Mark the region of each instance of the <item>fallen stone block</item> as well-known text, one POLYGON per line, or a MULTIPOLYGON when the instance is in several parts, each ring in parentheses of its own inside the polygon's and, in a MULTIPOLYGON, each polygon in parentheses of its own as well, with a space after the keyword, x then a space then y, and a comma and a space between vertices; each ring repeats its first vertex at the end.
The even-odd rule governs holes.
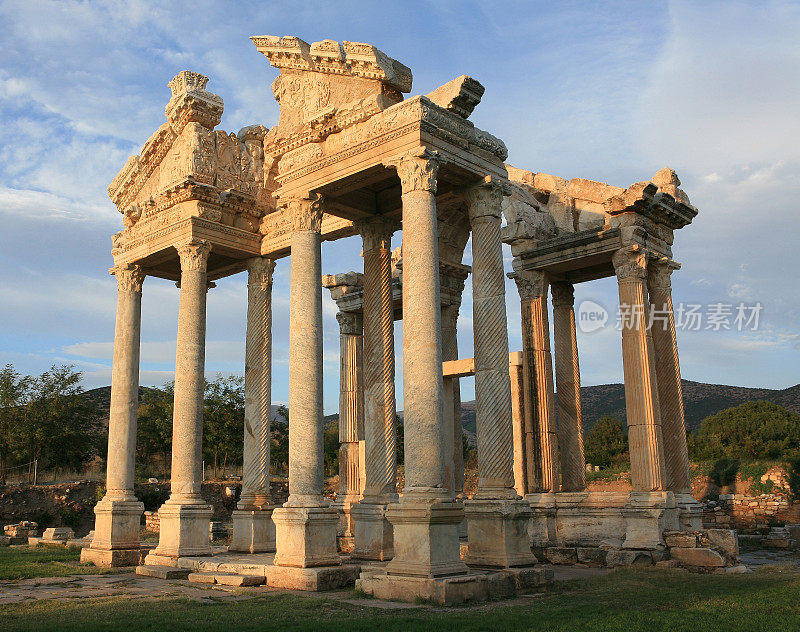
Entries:
POLYGON ((217 584, 222 585, 239 587, 256 586, 263 585, 265 582, 265 576, 232 574, 216 574, 214 578, 217 584))
POLYGON ((68 540, 76 538, 74 532, 71 528, 65 527, 56 527, 54 528, 49 528, 45 530, 42 536, 42 541, 49 541, 60 540, 65 542, 68 540))
POLYGON ((692 533, 678 532, 668 533, 664 533, 664 539, 667 546, 669 547, 692 548, 697 546, 697 536, 692 533))
POLYGON ((142 565, 136 567, 136 574, 146 576, 162 579, 187 579, 190 571, 186 569, 168 566, 154 565, 142 565))
POLYGON ((607 551, 598 548, 588 547, 577 547, 576 550, 578 563, 594 566, 604 566, 606 562, 607 551))
POLYGON ((701 539, 704 544, 710 544, 712 548, 719 551, 724 555, 731 558, 738 558, 739 552, 738 540, 735 531, 728 529, 708 529, 702 534, 701 539))
POLYGON ((724 570, 726 574, 740 574, 753 573, 752 569, 751 569, 744 565, 738 565, 736 566, 728 567, 724 570))
POLYGON ((682 566, 697 567, 707 567, 712 568, 725 566, 725 560, 722 555, 712 549, 700 547, 696 548, 683 548, 675 547, 670 550, 671 557, 677 560, 682 566))
POLYGON ((575 548, 563 547, 551 547, 546 549, 545 550, 545 556, 548 561, 553 564, 565 565, 568 564, 576 564, 578 560, 577 556, 577 552, 575 548))
POLYGON ((189 582, 196 583, 208 584, 212 584, 216 583, 215 575, 214 573, 198 572, 193 572, 188 574, 187 578, 189 582))
POLYGON ((654 562, 650 551, 632 550, 626 550, 611 550, 607 552, 606 561, 606 565, 610 567, 629 566, 652 566, 654 562))

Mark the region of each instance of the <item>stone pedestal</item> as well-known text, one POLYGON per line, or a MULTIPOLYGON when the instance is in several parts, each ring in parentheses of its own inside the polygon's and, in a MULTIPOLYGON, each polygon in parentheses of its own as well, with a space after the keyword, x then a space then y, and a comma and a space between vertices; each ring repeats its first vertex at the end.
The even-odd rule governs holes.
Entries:
POLYGON ((680 529, 686 531, 697 531, 702 529, 703 505, 688 493, 675 493, 675 499, 678 510, 678 520, 680 529))
POLYGON ((550 492, 542 492, 540 493, 529 493, 524 496, 524 501, 530 505, 532 513, 528 527, 530 546, 540 547, 557 546, 556 533, 556 501, 555 494, 550 492))
POLYGON ((386 516, 394 528, 395 538, 394 551, 395 555, 386 568, 388 575, 430 578, 443 577, 467 573, 469 568, 460 560, 460 547, 458 535, 458 525, 464 520, 464 507, 459 503, 451 501, 416 501, 404 498, 401 503, 392 504, 387 507, 386 516))
POLYGON ((339 565, 341 564, 336 545, 336 530, 338 515, 335 509, 328 507, 299 507, 285 506, 274 509, 272 517, 275 525, 275 533, 278 546, 274 562, 275 566, 283 566, 304 568, 309 567, 339 565))
POLYGON ((392 525, 386 517, 386 505, 380 504, 370 504, 362 502, 352 505, 350 510, 354 527, 354 547, 350 557, 354 559, 385 561, 392 559, 394 555, 394 531, 392 525))
POLYGON ((212 555, 210 542, 209 525, 213 510, 208 504, 197 504, 171 503, 167 501, 159 510, 160 527, 158 547, 146 557, 145 564, 164 564, 164 558, 175 558, 187 556, 197 556, 212 555))
POLYGON ((489 500, 467 500, 465 504, 465 513, 467 521, 469 549, 465 561, 470 567, 491 568, 504 568, 534 565, 538 560, 531 552, 528 531, 528 527, 533 514, 529 505, 523 501, 489 500))
POLYGON ((673 492, 634 492, 630 494, 627 504, 622 509, 622 513, 626 526, 625 539, 622 546, 626 549, 636 549, 657 550, 665 547, 663 536, 664 531, 673 531, 678 529, 678 512, 673 492))
POLYGON ((236 510, 232 512, 233 530, 231 543, 228 550, 233 552, 254 553, 275 551, 275 525, 272 518, 274 506, 263 506, 258 510, 236 510))

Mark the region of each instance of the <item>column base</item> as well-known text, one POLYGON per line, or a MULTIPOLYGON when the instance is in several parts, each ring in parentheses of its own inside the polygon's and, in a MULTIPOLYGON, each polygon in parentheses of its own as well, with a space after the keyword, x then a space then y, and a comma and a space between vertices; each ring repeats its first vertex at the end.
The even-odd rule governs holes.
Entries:
POLYGON ((621 548, 628 549, 634 549, 657 550, 665 548, 663 534, 665 530, 678 530, 678 512, 673 492, 655 491, 657 492, 631 492, 627 503, 622 509, 622 514, 626 524, 625 539, 621 548))
POLYGON ((386 519, 386 505, 380 504, 357 503, 350 508, 354 527, 354 548, 351 554, 351 558, 358 559, 384 561, 391 560, 394 555, 394 530, 392 524, 386 519))
POLYGON ((140 523, 144 508, 143 503, 135 500, 114 500, 106 496, 95 506, 94 512, 96 516, 95 523, 94 535, 90 548, 97 550, 109 551, 111 550, 134 549, 138 550, 140 546, 139 537, 140 523))
POLYGON ((265 506, 258 510, 242 510, 238 509, 232 512, 233 529, 232 540, 228 550, 232 552, 252 553, 271 552, 276 551, 275 538, 275 527, 272 517, 274 506, 265 506))
POLYGON ((537 563, 537 558, 532 554, 528 532, 528 526, 533 514, 529 503, 523 500, 486 500, 465 500, 465 513, 468 524, 468 553, 465 562, 470 566, 488 568, 503 568, 529 566, 537 563))
POLYGON ((208 504, 184 504, 167 501, 158 511, 160 523, 159 543, 154 551, 147 556, 145 563, 152 564, 151 555, 160 558, 175 558, 187 556, 204 556, 212 554, 209 535, 210 521, 213 511, 208 504))
POLYGON ((407 500, 404 498, 400 503, 387 505, 385 516, 394 528, 394 557, 388 564, 386 568, 388 575, 428 578, 463 575, 470 571, 460 558, 460 546, 458 534, 458 526, 464 519, 464 509, 462 504, 453 501, 434 499, 429 500, 417 498, 407 500))
POLYGON ((675 493, 675 499, 678 510, 678 520, 680 530, 687 531, 698 531, 702 529, 703 505, 688 493, 675 493))
POLYGON ((276 553, 274 566, 294 567, 337 566, 342 563, 337 551, 337 538, 336 531, 338 516, 336 509, 329 507, 290 507, 284 506, 274 509, 272 517, 275 525, 276 535, 276 553))
POLYGON ((82 548, 80 558, 81 563, 91 563, 98 567, 104 568, 138 566, 142 564, 148 549, 137 548, 132 549, 99 550, 88 548, 82 548))
POLYGON ((528 530, 530 545, 537 547, 544 547, 557 546, 556 527, 556 498, 554 493, 550 492, 527 493, 523 500, 530 505, 532 512, 528 530))

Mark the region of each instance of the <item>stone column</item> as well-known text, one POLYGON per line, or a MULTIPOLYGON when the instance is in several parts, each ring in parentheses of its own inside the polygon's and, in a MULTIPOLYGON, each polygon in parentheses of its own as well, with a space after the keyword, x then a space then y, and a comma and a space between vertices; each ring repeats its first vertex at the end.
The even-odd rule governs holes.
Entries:
POLYGON ((275 261, 261 257, 254 257, 248 261, 248 302, 245 365, 245 406, 242 493, 236 511, 232 513, 233 527, 232 541, 229 550, 249 553, 275 551, 275 537, 270 490, 271 404, 272 311, 271 306, 272 275, 275 261))
POLYGON ((523 371, 523 352, 511 352, 509 358, 509 373, 511 384, 512 418, 514 454, 513 461, 515 488, 520 496, 525 496, 527 487, 527 481, 526 477, 527 467, 526 443, 524 417, 524 393, 525 387, 523 371))
POLYGON ((648 267, 648 289, 651 307, 659 313, 659 318, 653 318, 651 329, 655 360, 663 441, 665 480, 665 488, 675 493, 682 527, 696 531, 702 527, 702 507, 692 496, 682 390, 671 290, 671 272, 679 267, 677 263, 666 259, 651 261, 648 267))
POLYGON ((289 498, 283 507, 274 510, 273 517, 276 528, 276 566, 303 567, 340 564, 336 538, 337 512, 323 498, 323 434, 321 265, 320 234, 323 211, 320 197, 311 198, 296 198, 287 200, 293 226, 291 241, 291 256, 289 394, 289 407, 291 419, 289 426, 289 498))
POLYGON ((138 403, 142 285, 146 275, 139 265, 125 265, 111 269, 117 280, 118 295, 112 376, 106 486, 106 495, 95 507, 96 517, 94 535, 90 548, 82 550, 81 561, 90 561, 99 566, 121 566, 138 564, 140 559, 139 524, 144 507, 134 494, 134 476, 138 403))
POLYGON ((472 273, 477 450, 478 454, 478 488, 472 499, 465 501, 469 547, 467 563, 475 566, 504 567, 529 565, 536 562, 529 545, 527 530, 532 511, 526 502, 517 499, 513 473, 513 432, 511 414, 511 392, 504 276, 501 233, 501 206, 503 195, 501 186, 490 181, 467 189, 466 197, 472 233, 473 268, 472 273))
POLYGON ((209 539, 209 525, 212 509, 203 499, 201 492, 202 474, 202 447, 206 313, 206 299, 208 284, 206 268, 211 245, 203 240, 193 239, 176 247, 180 259, 181 271, 176 363, 175 370, 171 482, 171 498, 159 509, 160 527, 159 545, 147 558, 149 564, 163 563, 158 559, 212 554, 209 539))
POLYGON ((677 528, 677 518, 674 497, 663 493, 665 477, 660 409, 652 338, 648 328, 649 312, 646 282, 647 276, 647 255, 640 247, 635 245, 618 250, 613 257, 613 263, 618 280, 620 307, 622 322, 622 345, 627 419, 631 468, 632 492, 623 514, 627 520, 625 548, 656 548, 662 544, 662 517, 665 508, 671 510, 677 528))
MULTIPOLYGON (((447 428, 452 427, 452 459, 446 459, 446 475, 448 483, 456 499, 463 498, 464 474, 463 447, 461 416, 461 405, 460 386, 458 378, 447 378, 444 385, 444 393, 445 417, 448 421, 447 428)), ((442 349, 443 361, 457 360, 459 355, 458 351, 457 324, 460 304, 453 304, 442 307, 442 349)))
POLYGON ((553 308, 554 352, 555 376, 558 411, 558 436, 561 459, 561 491, 568 492, 584 491, 585 487, 585 467, 580 386, 580 375, 574 309, 574 289, 571 283, 557 282, 551 285, 553 308))
POLYGON ((394 557, 387 566, 387 573, 397 581, 404 577, 434 578, 466 573, 467 568, 460 559, 460 548, 457 528, 464 516, 463 506, 452 499, 452 491, 446 488, 444 460, 443 393, 439 265, 437 232, 436 187, 438 161, 432 153, 421 152, 406 156, 395 163, 402 186, 403 228, 403 344, 405 450, 405 488, 400 502, 387 507, 387 517, 394 527, 394 557))
POLYGON ((354 535, 351 507, 361 499, 361 473, 360 444, 364 435, 363 372, 363 327, 361 314, 350 312, 338 312, 337 317, 340 327, 340 388, 339 411, 339 491, 334 505, 341 514, 337 534, 352 539, 354 535))
POLYGON ((530 526, 531 543, 536 546, 547 546, 556 544, 555 521, 555 498, 553 493, 558 491, 559 469, 558 446, 556 430, 555 401, 547 303, 548 280, 545 272, 518 270, 514 275, 521 301, 521 316, 523 349, 524 409, 527 467, 526 476, 528 487, 525 497, 530 503, 534 513, 530 526))
POLYGON ((362 500, 351 509, 354 525, 354 548, 352 556, 360 559, 389 560, 393 555, 393 530, 385 515, 386 505, 398 501, 396 486, 396 415, 394 374, 394 317, 391 268, 391 235, 395 227, 380 217, 357 224, 363 240, 364 275, 363 280, 363 339, 364 355, 363 388, 364 397, 365 485, 362 500))

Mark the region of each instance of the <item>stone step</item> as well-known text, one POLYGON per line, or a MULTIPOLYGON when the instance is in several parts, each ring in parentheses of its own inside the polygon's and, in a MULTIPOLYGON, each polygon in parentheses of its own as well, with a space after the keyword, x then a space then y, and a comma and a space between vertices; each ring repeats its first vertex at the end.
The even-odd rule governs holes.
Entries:
POLYGON ((193 572, 188 575, 188 581, 195 583, 215 584, 238 587, 259 586, 265 584, 265 577, 262 575, 244 575, 232 573, 206 572, 193 572))
POLYGON ((187 579, 190 572, 189 570, 170 566, 154 565, 142 565, 136 567, 136 574, 144 576, 153 577, 161 579, 187 579))

